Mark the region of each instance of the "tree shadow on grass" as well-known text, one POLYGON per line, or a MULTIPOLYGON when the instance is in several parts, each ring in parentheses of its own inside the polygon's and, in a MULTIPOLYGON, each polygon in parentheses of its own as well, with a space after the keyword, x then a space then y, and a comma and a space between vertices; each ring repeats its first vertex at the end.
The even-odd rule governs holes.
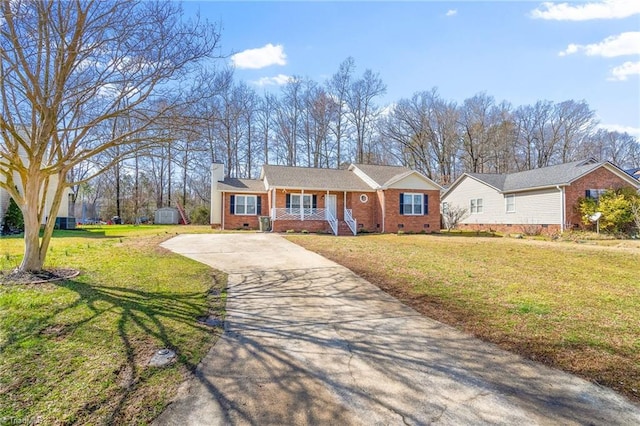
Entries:
MULTIPOLYGON (((191 354, 183 353, 184 336, 198 329, 204 334, 210 332, 211 328, 197 321, 197 317, 206 312, 207 307, 201 292, 149 291, 131 288, 90 285, 76 281, 68 281, 58 284, 76 293, 79 297, 75 304, 84 304, 92 311, 91 315, 71 325, 72 329, 79 327, 106 313, 117 316, 117 327, 118 344, 123 346, 125 359, 119 370, 121 386, 124 390, 116 401, 110 401, 113 408, 110 413, 108 423, 118 420, 129 398, 136 390, 136 385, 143 376, 144 369, 148 368, 149 359, 158 349, 165 348, 174 350, 177 355, 176 362, 190 371, 194 371, 199 360, 193 359, 191 354)), ((194 338, 203 339, 196 334, 194 338)))
MULTIPOLYGON (((212 328, 197 321, 197 317, 207 313, 207 301, 201 292, 156 291, 90 284, 75 279, 47 284, 48 289, 63 288, 77 295, 73 301, 59 304, 51 303, 47 312, 42 315, 26 316, 19 328, 5 330, 5 337, 0 354, 9 346, 19 348, 37 336, 45 347, 50 340, 79 339, 79 349, 73 354, 52 355, 63 359, 89 353, 93 356, 105 356, 104 363, 112 365, 113 378, 104 378, 105 382, 113 381, 118 389, 114 389, 112 384, 106 390, 101 384, 92 382, 85 384, 88 389, 101 389, 87 395, 85 406, 63 408, 79 419, 87 418, 108 424, 117 424, 133 414, 124 412, 129 408, 129 400, 141 392, 140 387, 156 372, 148 364, 151 357, 158 349, 169 348, 176 352, 176 365, 194 371, 201 355, 207 350, 209 340, 206 336, 212 336, 212 328), (122 360, 113 360, 112 353, 122 353, 122 360), (194 345, 192 338, 201 343, 194 345)), ((47 291, 46 287, 40 287, 38 291, 47 291)))

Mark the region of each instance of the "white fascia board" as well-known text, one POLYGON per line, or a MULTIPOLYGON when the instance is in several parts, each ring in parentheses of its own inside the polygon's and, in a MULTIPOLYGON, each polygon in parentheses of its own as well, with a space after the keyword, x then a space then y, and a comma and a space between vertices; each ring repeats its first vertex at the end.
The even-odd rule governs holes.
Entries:
POLYGON ((353 164, 351 164, 348 169, 348 170, 352 172, 374 190, 384 189, 379 185, 363 171, 353 164))

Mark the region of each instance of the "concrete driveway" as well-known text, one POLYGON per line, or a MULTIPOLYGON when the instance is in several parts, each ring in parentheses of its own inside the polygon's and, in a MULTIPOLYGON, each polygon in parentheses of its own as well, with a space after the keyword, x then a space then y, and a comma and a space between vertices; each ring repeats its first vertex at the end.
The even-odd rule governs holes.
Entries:
POLYGON ((440 424, 455 425, 504 424, 584 424, 623 425, 640 424, 640 407, 611 391, 565 373, 525 360, 422 316, 339 265, 293 244, 275 234, 219 234, 215 235, 181 235, 163 243, 164 247, 229 273, 226 332, 201 363, 196 376, 157 420, 156 425, 206 425, 229 424, 282 425, 330 424, 440 424))

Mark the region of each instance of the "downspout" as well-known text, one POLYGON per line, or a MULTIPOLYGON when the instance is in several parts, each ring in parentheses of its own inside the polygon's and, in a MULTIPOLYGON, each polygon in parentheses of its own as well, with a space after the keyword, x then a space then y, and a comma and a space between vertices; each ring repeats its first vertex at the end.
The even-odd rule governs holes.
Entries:
POLYGON ((221 229, 224 230, 225 230, 225 192, 222 192, 221 200, 222 198, 221 205, 222 210, 221 215, 221 229))
POLYGON ((565 213, 566 196, 565 195, 564 187, 560 187, 560 185, 556 185, 556 187, 561 193, 561 220, 560 225, 561 233, 563 233, 566 220, 565 213))

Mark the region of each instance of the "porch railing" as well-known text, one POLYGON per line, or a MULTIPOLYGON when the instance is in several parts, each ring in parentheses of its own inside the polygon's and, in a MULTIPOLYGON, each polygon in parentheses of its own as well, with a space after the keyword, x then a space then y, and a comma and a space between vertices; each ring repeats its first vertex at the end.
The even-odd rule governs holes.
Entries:
POLYGON ((353 218, 352 211, 351 209, 346 209, 345 207, 344 212, 344 220, 353 234, 353 235, 357 235, 357 223, 355 219, 353 218))
POLYGON ((334 235, 338 235, 338 221, 331 210, 327 209, 325 209, 326 215, 326 219, 330 226, 332 230, 334 235))
POLYGON ((317 208, 273 208, 271 220, 314 220, 312 221, 320 220, 322 221, 327 220, 325 211, 327 209, 317 208))

